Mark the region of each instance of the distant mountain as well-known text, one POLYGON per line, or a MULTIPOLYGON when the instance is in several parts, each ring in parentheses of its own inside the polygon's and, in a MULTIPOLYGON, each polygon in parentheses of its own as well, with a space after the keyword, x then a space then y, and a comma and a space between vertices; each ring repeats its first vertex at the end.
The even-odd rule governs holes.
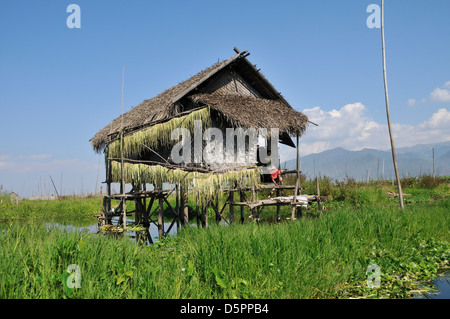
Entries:
MULTIPOLYGON (((300 159, 300 166, 303 174, 310 178, 317 176, 327 176, 333 179, 343 180, 347 177, 357 180, 391 179, 395 178, 391 151, 378 150, 372 149, 365 149, 358 151, 351 151, 341 148, 336 148, 315 154, 311 154, 300 159)), ((405 177, 418 176, 426 174, 432 174, 433 164, 433 158, 432 151, 434 147, 434 156, 435 174, 439 176, 450 175, 450 142, 416 145, 415 146, 396 149, 397 160, 400 177, 405 177)), ((296 159, 281 163, 281 168, 292 169, 296 169, 296 159)))

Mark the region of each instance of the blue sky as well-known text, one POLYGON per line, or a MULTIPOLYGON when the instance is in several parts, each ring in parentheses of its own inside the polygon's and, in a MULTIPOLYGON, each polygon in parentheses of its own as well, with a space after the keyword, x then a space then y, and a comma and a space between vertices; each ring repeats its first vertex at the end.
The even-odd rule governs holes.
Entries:
MULTIPOLYGON (((320 127, 310 127, 302 140, 302 155, 338 147, 350 149, 374 148, 387 149, 389 145, 386 124, 382 70, 380 29, 369 29, 366 24, 368 4, 380 4, 380 0, 252 1, 136 1, 39 0, 33 1, 5 0, 0 12, 0 131, 2 138, 0 145, 0 183, 5 189, 28 195, 54 192, 48 175, 53 177, 58 190, 65 194, 94 191, 104 179, 104 169, 98 155, 91 149, 89 138, 121 113, 122 69, 125 63, 124 111, 216 63, 233 55, 233 46, 251 51, 249 58, 296 109, 308 115, 320 127), (68 5, 73 3, 81 7, 81 29, 69 29, 66 24, 68 5)), ((386 54, 391 113, 396 145, 405 146, 450 140, 450 1, 385 0, 386 54)), ((294 157, 293 150, 285 149, 282 160, 294 157)))

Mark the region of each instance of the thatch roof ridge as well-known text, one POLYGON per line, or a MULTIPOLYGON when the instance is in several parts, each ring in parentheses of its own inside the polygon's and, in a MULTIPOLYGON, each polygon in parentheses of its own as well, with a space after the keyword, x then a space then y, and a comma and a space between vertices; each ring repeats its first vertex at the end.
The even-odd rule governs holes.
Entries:
POLYGON ((195 94, 190 97, 194 102, 204 104, 213 109, 218 111, 231 123, 237 127, 252 128, 278 128, 281 133, 285 131, 292 135, 301 135, 306 129, 308 122, 307 116, 302 113, 295 110, 283 100, 275 100, 263 99, 247 95, 227 94, 213 93, 211 94, 195 94))

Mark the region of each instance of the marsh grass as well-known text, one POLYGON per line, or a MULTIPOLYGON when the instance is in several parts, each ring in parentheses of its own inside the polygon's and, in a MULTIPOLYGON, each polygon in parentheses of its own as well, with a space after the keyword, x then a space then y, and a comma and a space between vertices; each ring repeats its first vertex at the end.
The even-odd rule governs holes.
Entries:
MULTIPOLYGON (((313 207, 309 208, 301 219, 276 224, 265 222, 274 212, 269 210, 265 211, 263 221, 258 224, 247 219, 244 225, 236 223, 229 226, 211 224, 209 229, 182 228, 176 236, 164 238, 149 246, 138 245, 126 235, 113 237, 49 225, 44 219, 28 218, 43 215, 51 206, 56 213, 64 203, 32 203, 36 206, 24 220, 0 223, 0 298, 157 298, 343 298, 368 297, 407 298, 417 288, 417 284, 432 278, 439 267, 449 266, 450 251, 449 184, 445 181, 432 188, 411 185, 403 191, 412 194, 404 210, 399 210, 397 201, 386 196, 392 185, 335 184, 324 181, 323 192, 334 199, 324 203, 327 208, 318 219, 313 207), (381 270, 381 289, 367 288, 367 267, 371 264, 379 265, 381 270), (81 272, 81 288, 69 289, 66 283, 70 275, 66 270, 70 264, 79 265, 81 272)), ((98 198, 85 204, 67 203, 71 214, 75 215, 84 210, 98 210, 98 198)))
POLYGON ((22 199, 17 204, 7 200, 3 201, 0 206, 0 221, 19 219, 37 218, 41 219, 46 218, 53 218, 59 216, 86 217, 90 217, 99 210, 99 198, 95 196, 85 197, 72 197, 68 196, 58 200, 34 200, 22 199))
POLYGON ((183 228, 176 236, 162 239, 152 246, 139 246, 127 237, 114 238, 55 227, 48 228, 44 224, 30 221, 24 223, 10 222, 4 226, 0 236, 0 298, 340 298, 372 295, 404 298, 414 286, 411 282, 431 278, 439 265, 448 265, 449 251, 449 223, 447 203, 411 207, 402 212, 397 209, 383 209, 368 207, 335 211, 320 218, 308 218, 273 225, 250 223, 242 225, 234 224, 227 227, 212 225, 209 229, 183 228), (373 291, 365 286, 367 266, 372 263, 379 264, 382 272, 382 289, 373 291), (68 289, 64 283, 68 276, 66 270, 69 264, 78 264, 81 270, 81 289, 68 289))

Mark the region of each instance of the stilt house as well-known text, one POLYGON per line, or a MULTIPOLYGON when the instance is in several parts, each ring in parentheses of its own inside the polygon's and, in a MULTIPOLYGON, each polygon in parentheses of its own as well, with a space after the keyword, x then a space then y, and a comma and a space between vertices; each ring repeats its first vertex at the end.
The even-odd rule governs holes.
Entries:
MULTIPOLYGON (((121 183, 121 194, 124 194, 125 184, 133 184, 133 194, 142 193, 146 190, 146 184, 154 184, 154 191, 162 191, 162 184, 167 183, 182 186, 203 197, 211 197, 218 191, 234 188, 242 188, 254 186, 260 183, 260 169, 255 160, 219 164, 213 159, 208 161, 206 149, 199 161, 175 162, 172 153, 174 146, 181 140, 174 140, 172 134, 175 128, 184 128, 193 137, 199 128, 202 134, 208 128, 218 128, 225 134, 225 128, 260 129, 265 128, 269 131, 274 128, 279 129, 279 142, 295 148, 291 136, 300 137, 307 127, 308 119, 304 114, 293 109, 277 90, 247 58, 249 54, 246 50, 242 52, 235 48, 236 54, 228 59, 217 63, 186 80, 164 91, 152 99, 146 100, 114 120, 100 131, 90 140, 95 151, 105 153, 107 193, 105 204, 105 213, 109 211, 108 201, 115 196, 111 192, 111 183, 121 183), (195 123, 201 123, 200 129, 195 123)), ((246 140, 244 156, 247 156, 258 147, 254 141, 246 140)), ((191 159, 196 155, 193 148, 191 159)), ((226 144, 225 137, 220 143, 226 144)))

